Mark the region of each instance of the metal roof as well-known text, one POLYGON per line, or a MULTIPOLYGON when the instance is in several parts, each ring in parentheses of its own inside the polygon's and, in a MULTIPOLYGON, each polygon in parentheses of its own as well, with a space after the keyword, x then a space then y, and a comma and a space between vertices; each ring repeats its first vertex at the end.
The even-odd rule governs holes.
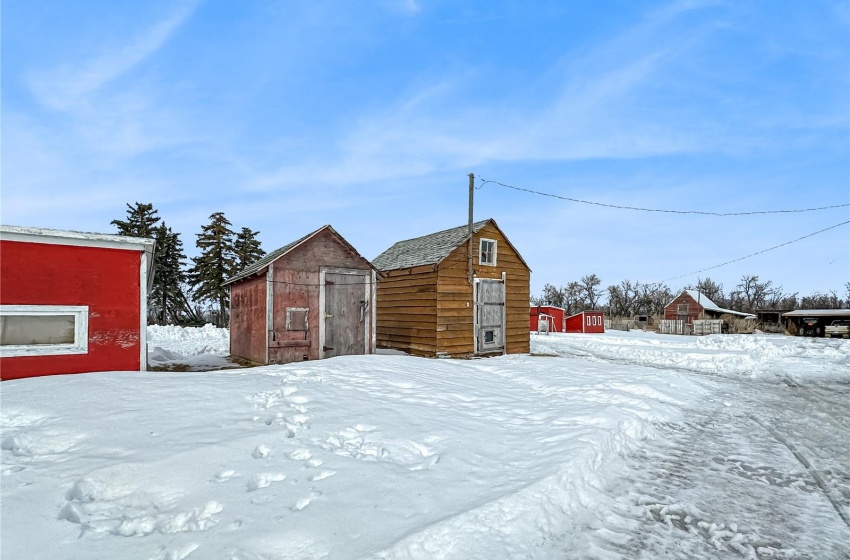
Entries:
POLYGON ((87 232, 7 225, 0 225, 0 238, 12 241, 27 241, 60 244, 64 242, 78 244, 85 244, 91 242, 102 242, 111 244, 136 246, 140 249, 152 248, 155 244, 155 240, 150 238, 133 237, 124 235, 87 232))
MULTIPOLYGON (((380 270, 384 271, 438 263, 444 259, 456 248, 468 240, 469 224, 415 238, 397 242, 374 259, 373 264, 380 270)), ((477 233, 493 219, 489 219, 473 223, 473 234, 477 233)))
MULTIPOLYGON (((715 303, 709 298, 700 292, 695 290, 686 289, 681 293, 686 293, 701 305, 706 310, 726 314, 730 314, 740 316, 746 318, 755 318, 755 314, 722 308, 715 303)), ((667 304, 669 306, 676 298, 667 304)))
POLYGON ((850 316, 850 309, 810 309, 806 310, 796 310, 788 312, 782 314, 783 317, 837 317, 850 316))

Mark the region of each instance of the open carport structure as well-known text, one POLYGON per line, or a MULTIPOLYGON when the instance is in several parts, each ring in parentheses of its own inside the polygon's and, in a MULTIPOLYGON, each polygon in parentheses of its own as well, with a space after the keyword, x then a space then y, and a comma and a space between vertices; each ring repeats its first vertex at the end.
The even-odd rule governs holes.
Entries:
POLYGON ((810 309, 806 310, 795 310, 782 314, 785 324, 786 329, 791 330, 791 325, 794 325, 796 332, 802 336, 811 336, 822 337, 824 334, 824 327, 831 324, 834 320, 850 320, 850 309, 810 309))

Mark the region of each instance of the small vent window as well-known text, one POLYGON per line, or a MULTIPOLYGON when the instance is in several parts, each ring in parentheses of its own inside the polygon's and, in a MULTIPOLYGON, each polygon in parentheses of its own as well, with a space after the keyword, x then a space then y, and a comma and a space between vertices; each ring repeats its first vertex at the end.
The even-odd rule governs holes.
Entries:
POLYGON ((308 331, 309 329, 308 317, 309 313, 309 308, 300 308, 286 307, 286 331, 308 331))
POLYGON ((495 331, 493 330, 485 330, 484 333, 484 343, 487 344, 491 344, 495 343, 495 331))
POLYGON ((482 265, 495 266, 497 258, 497 240, 481 239, 480 244, 480 256, 479 263, 482 265))

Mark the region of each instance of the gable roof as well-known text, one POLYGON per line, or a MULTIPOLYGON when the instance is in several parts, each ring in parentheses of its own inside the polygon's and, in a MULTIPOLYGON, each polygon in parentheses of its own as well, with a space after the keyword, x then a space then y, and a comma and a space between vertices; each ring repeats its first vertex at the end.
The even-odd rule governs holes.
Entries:
MULTIPOLYGON (((415 238, 401 241, 396 243, 376 257, 373 262, 376 267, 381 270, 392 270, 430 264, 437 264, 447 257, 452 251, 468 239, 469 224, 415 238)), ((473 235, 481 230, 491 220, 486 220, 473 223, 473 235)))
POLYGON ((370 265, 374 270, 375 266, 367 260, 330 225, 324 225, 316 230, 280 248, 270 252, 260 259, 249 265, 242 271, 224 281, 222 285, 227 285, 261 272, 270 264, 275 260, 291 251, 324 230, 327 230, 340 240, 344 245, 370 265))
MULTIPOLYGON (((754 314, 722 308, 705 295, 698 291, 694 290, 686 289, 680 295, 685 294, 689 295, 692 299, 700 304, 705 310, 726 314, 730 314, 745 317, 751 317, 755 318, 754 314)), ((672 304, 675 298, 668 305, 672 304)))
MULTIPOLYGON (((373 264, 381 271, 393 270, 425 265, 435 265, 440 263, 455 249, 469 240, 469 225, 465 224, 457 227, 415 238, 397 242, 374 259, 373 264)), ((497 225, 494 219, 490 218, 472 224, 473 236, 490 223, 502 234, 507 243, 526 267, 530 269, 522 257, 497 225)))

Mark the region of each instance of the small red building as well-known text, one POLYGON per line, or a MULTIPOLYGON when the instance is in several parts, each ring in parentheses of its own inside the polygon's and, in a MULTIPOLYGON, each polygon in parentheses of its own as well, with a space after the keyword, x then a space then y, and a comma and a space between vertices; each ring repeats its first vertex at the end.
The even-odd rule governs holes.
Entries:
POLYGON ((565 310, 559 307, 542 305, 544 306, 532 306, 530 309, 530 331, 539 331, 539 323, 542 318, 548 325, 548 331, 561 333, 565 332, 565 310))
POLYGON ((566 318, 566 332, 571 333, 604 333, 604 313, 601 311, 584 311, 566 318))
POLYGON ((225 282, 230 285, 230 350, 232 355, 263 364, 278 364, 348 355, 373 353, 375 348, 375 301, 377 274, 373 266, 330 226, 326 225, 311 233, 268 254, 225 282))
POLYGON ((699 291, 685 289, 665 306, 663 319, 668 320, 678 320, 692 327, 694 319, 718 319, 723 315, 730 315, 755 321, 756 316, 752 314, 719 307, 717 304, 699 291))
POLYGON ((137 371, 146 369, 146 333, 147 293, 153 270, 154 240, 111 235, 0 225, 0 379, 6 380, 57 374, 103 371, 137 371))

